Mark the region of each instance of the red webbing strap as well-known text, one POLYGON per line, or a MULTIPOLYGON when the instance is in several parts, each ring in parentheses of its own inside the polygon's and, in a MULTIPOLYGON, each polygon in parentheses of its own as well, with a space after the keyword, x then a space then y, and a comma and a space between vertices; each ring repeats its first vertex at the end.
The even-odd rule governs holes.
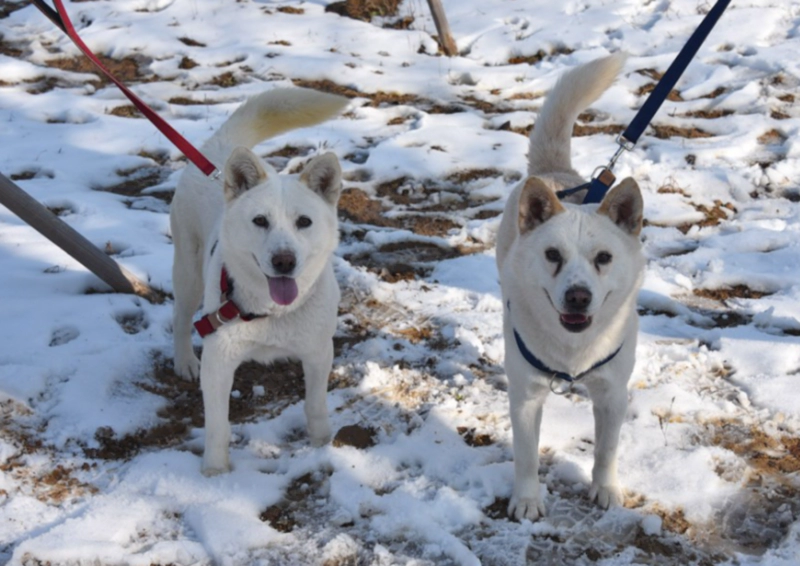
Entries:
POLYGON ((109 78, 147 118, 201 171, 209 177, 216 172, 217 168, 201 153, 157 114, 145 103, 114 76, 87 47, 75 30, 69 18, 61 0, 53 0, 64 27, 64 31, 87 57, 109 78))
POLYGON ((194 323, 194 325, 201 337, 201 338, 216 331, 220 326, 233 320, 239 317, 240 313, 238 306, 232 301, 228 300, 221 305, 219 309, 202 317, 201 319, 194 323))

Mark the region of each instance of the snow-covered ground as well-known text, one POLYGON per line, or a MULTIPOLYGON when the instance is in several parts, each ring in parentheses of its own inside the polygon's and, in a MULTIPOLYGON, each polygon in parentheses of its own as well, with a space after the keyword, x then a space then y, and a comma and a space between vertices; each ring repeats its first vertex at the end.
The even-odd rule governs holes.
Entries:
POLYGON ((171 374, 171 250, 167 204, 186 160, 114 87, 102 82, 66 37, 24 0, 6 0, 0 8, 0 170, 123 265, 168 295, 163 305, 115 293, 7 210, 0 206, 0 401, 0 563, 65 565, 316 564, 326 565, 711 564, 800 564, 800 183, 800 109, 800 2, 735 0, 635 150, 622 156, 616 174, 636 177, 645 193, 647 274, 640 296, 641 332, 619 462, 626 506, 603 513, 586 500, 592 460, 592 407, 580 389, 546 404, 541 451, 548 517, 538 522, 510 522, 505 515, 513 474, 494 241, 504 200, 525 169, 526 136, 545 94, 562 71, 617 49, 630 53, 624 75, 581 119, 573 145, 575 167, 587 176, 612 155, 615 133, 626 125, 711 3, 699 0, 617 1, 444 0, 460 57, 439 56, 427 2, 406 0, 394 16, 361 21, 326 11, 326 0, 123 0, 65 3, 84 40, 174 127, 198 146, 247 95, 294 84, 345 92, 353 101, 339 119, 267 141, 256 150, 284 172, 296 171, 318 151, 335 151, 346 175, 336 267, 343 293, 329 403, 335 430, 343 429, 334 445, 313 450, 305 438, 299 366, 242 366, 232 394, 234 472, 210 479, 201 475, 202 403, 196 386, 171 374))

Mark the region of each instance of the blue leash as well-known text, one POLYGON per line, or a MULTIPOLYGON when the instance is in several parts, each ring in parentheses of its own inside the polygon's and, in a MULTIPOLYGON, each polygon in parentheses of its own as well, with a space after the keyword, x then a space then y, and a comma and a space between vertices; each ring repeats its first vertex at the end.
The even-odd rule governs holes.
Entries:
POLYGON ((718 0, 688 40, 626 129, 616 140, 620 146, 612 157, 608 165, 600 168, 600 172, 590 182, 574 188, 558 191, 557 196, 562 198, 589 187, 582 204, 600 203, 616 179, 611 171, 622 152, 632 150, 636 143, 659 109, 729 4, 731 0, 718 0))

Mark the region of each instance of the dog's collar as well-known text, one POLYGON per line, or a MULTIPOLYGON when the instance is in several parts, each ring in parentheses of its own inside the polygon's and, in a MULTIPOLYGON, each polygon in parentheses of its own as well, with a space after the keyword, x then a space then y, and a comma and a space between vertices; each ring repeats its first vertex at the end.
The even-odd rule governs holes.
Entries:
POLYGON ((246 321, 250 321, 259 318, 264 318, 268 316, 267 314, 242 313, 239 307, 230 297, 233 292, 233 282, 230 278, 224 265, 221 270, 220 283, 220 299, 221 305, 217 310, 203 316, 201 319, 193 324, 202 338, 216 331, 219 327, 236 319, 246 321))
MULTIPOLYGON (((549 367, 532 353, 530 349, 525 344, 518 332, 513 328, 514 337, 516 344, 522 356, 531 366, 545 374, 551 375, 550 388, 555 393, 564 393, 553 389, 553 382, 557 378, 567 382, 571 385, 581 380, 591 372, 611 361, 621 350, 622 344, 607 357, 599 361, 585 371, 575 375, 560 371, 555 370, 549 367)), ((510 311, 510 300, 506 305, 510 311)))

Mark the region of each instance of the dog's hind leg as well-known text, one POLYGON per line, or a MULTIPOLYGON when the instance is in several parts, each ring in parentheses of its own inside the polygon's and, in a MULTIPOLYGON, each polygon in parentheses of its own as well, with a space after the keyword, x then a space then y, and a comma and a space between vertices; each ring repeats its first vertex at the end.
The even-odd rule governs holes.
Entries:
POLYGON ((307 420, 307 427, 310 441, 313 446, 321 446, 327 444, 331 438, 331 431, 328 414, 327 403, 327 388, 334 355, 332 341, 327 341, 327 343, 314 352, 302 358, 305 386, 306 391, 304 409, 307 420))
POLYGON ((174 372, 186 379, 196 380, 200 375, 200 362, 194 352, 192 345, 192 317, 201 303, 203 290, 202 263, 202 252, 198 246, 194 246, 180 238, 174 238, 175 254, 173 265, 173 292, 174 296, 173 317, 174 363, 174 372))
POLYGON ((623 499, 617 476, 617 454, 620 430, 625 418, 627 407, 627 387, 623 384, 610 382, 601 378, 586 380, 586 385, 592 399, 595 424, 595 438, 594 465, 592 473, 592 484, 589 494, 590 500, 595 501, 603 508, 621 505, 623 499))

